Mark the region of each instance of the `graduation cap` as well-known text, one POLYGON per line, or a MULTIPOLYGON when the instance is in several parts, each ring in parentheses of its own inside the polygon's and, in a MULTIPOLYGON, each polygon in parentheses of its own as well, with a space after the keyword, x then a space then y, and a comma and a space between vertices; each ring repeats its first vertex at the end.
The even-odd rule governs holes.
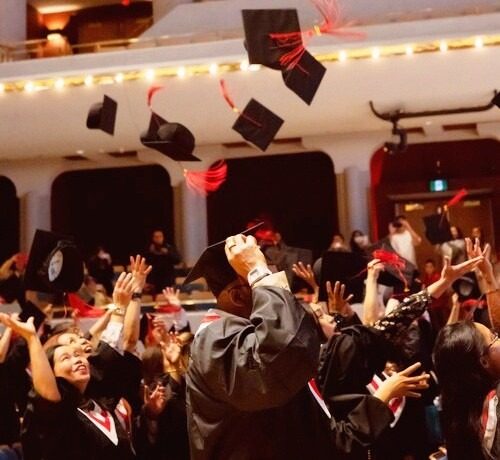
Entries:
POLYGON ((289 69, 282 70, 282 74, 285 85, 301 98, 305 102, 310 105, 326 72, 326 68, 308 52, 304 51, 298 62, 289 69))
POLYGON ((434 214, 427 216, 423 217, 425 228, 425 235, 431 244, 440 244, 453 239, 450 229, 450 224, 448 220, 445 215, 441 214, 434 214))
POLYGON ((398 255, 390 243, 389 238, 384 238, 370 247, 367 252, 372 255, 372 259, 379 258, 384 265, 384 271, 380 272, 378 279, 378 283, 387 286, 394 287, 395 291, 408 290, 413 284, 417 270, 415 266, 408 260, 398 255))
POLYGON ((471 299, 478 299, 481 295, 481 293, 475 273, 468 273, 463 276, 459 278, 452 284, 452 288, 455 293, 457 293, 461 302, 471 299))
MULTIPOLYGON (((238 276, 229 263, 225 253, 225 239, 206 248, 184 280, 183 285, 187 284, 199 278, 204 277, 209 288, 217 298, 221 292, 227 285, 236 280, 238 276)), ((249 235, 262 225, 262 222, 241 232, 244 235, 249 235)))
POLYGON ((367 260, 363 255, 356 253, 328 251, 323 254, 322 258, 321 267, 319 300, 327 300, 326 283, 329 280, 332 284, 338 281, 346 285, 346 294, 354 294, 353 302, 362 302, 364 291, 364 280, 366 277, 366 266, 367 260))
POLYGON ((87 116, 87 128, 92 129, 99 129, 111 135, 114 135, 117 107, 117 102, 111 98, 105 95, 103 101, 92 105, 87 116))
POLYGON ((41 230, 37 230, 32 244, 25 275, 25 285, 26 289, 44 292, 56 293, 59 292, 72 292, 76 291, 80 288, 83 281, 83 260, 72 238, 68 236, 41 230))
POLYGON ((295 9, 243 9, 242 13, 245 36, 245 46, 247 50, 250 64, 260 64, 276 70, 281 70, 283 67, 281 62, 281 58, 290 51, 290 47, 279 45, 278 40, 272 38, 271 35, 298 33, 299 37, 294 44, 301 45, 302 41, 300 37, 300 27, 297 10, 295 9))
POLYGON ((152 112, 149 126, 147 131, 143 132, 140 137, 141 142, 144 146, 154 149, 176 161, 200 161, 200 159, 192 155, 195 145, 195 140, 193 134, 183 125, 179 123, 172 123, 168 122, 154 112, 152 112))

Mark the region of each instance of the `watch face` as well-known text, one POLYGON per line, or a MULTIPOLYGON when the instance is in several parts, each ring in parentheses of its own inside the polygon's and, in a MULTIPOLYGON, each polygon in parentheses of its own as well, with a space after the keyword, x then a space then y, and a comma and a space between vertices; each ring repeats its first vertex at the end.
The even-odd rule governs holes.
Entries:
POLYGON ((48 272, 48 278, 50 282, 52 282, 57 279, 60 274, 62 270, 63 264, 63 256, 62 252, 58 249, 51 258, 49 263, 48 272))

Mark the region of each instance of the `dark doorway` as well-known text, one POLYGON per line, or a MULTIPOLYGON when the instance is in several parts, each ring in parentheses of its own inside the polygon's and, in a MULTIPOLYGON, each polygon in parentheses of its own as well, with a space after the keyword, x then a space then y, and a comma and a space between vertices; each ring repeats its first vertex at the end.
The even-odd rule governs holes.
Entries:
POLYGON ((53 183, 51 204, 52 224, 53 230, 74 236, 80 248, 87 258, 99 244, 103 246, 112 254, 114 264, 126 264, 129 255, 144 252, 149 243, 151 232, 155 229, 162 229, 170 243, 174 240, 173 229, 173 193, 168 173, 161 166, 141 166, 141 167, 101 169, 68 172, 60 175, 53 183))
POLYGON ((6 177, 0 175, 0 209, 2 210, 0 220, 0 264, 7 259, 19 251, 19 237, 20 233, 19 214, 19 201, 16 194, 16 188, 13 182, 6 177))
POLYGON ((207 199, 209 241, 215 242, 242 230, 250 220, 262 215, 270 218, 288 245, 312 249, 316 256, 329 245, 333 231, 338 229, 335 171, 331 158, 322 152, 309 152, 301 154, 293 154, 266 156, 228 160, 228 178, 220 189, 207 199))

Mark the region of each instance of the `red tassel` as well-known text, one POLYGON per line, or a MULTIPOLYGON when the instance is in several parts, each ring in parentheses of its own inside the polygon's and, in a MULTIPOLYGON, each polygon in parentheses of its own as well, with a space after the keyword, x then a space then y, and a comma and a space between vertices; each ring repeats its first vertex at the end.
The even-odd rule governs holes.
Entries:
POLYGON ((67 299, 69 304, 73 309, 77 317, 93 317, 91 318, 98 317, 104 315, 105 311, 100 309, 94 308, 86 303, 76 294, 72 293, 67 293, 67 299))
POLYGON ((459 192, 446 203, 446 205, 448 208, 457 204, 466 196, 468 195, 468 190, 464 188, 462 188, 459 192))
POLYGON ((157 92, 164 88, 164 86, 160 85, 153 85, 149 87, 147 93, 147 102, 148 106, 152 111, 152 99, 153 97, 156 93, 157 92))
POLYGON ((131 2, 131 0, 122 0, 121 3, 124 6, 129 6, 131 2))
POLYGON ((395 269, 399 277, 404 284, 405 287, 405 291, 408 291, 408 283, 401 270, 405 268, 406 264, 404 260, 397 254, 383 249, 379 249, 374 251, 372 255, 374 259, 378 259, 384 264, 390 266, 395 269))
POLYGON ((187 186, 194 192, 205 197, 210 193, 215 192, 225 182, 227 175, 227 165, 224 160, 221 160, 206 171, 192 171, 184 170, 187 186))
POLYGON ((271 33, 269 37, 277 42, 278 47, 287 48, 292 48, 289 52, 285 53, 280 59, 280 63, 283 68, 290 70, 296 66, 305 51, 305 47, 308 41, 315 35, 329 34, 330 35, 343 36, 360 39, 365 38, 365 33, 348 30, 346 29, 354 24, 351 23, 341 24, 340 19, 340 9, 337 0, 311 0, 322 16, 323 20, 320 25, 308 30, 286 33, 271 33))

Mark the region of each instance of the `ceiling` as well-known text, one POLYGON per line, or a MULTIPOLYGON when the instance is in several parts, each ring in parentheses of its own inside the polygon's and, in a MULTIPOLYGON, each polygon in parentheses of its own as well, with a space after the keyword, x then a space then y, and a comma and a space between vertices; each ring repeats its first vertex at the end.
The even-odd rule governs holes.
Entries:
MULTIPOLYGON (((349 136, 358 138, 376 131, 390 137, 391 125, 375 117, 368 106, 371 99, 379 111, 402 110, 413 112, 483 105, 491 101, 494 89, 500 89, 500 46, 450 51, 325 63, 327 72, 312 104, 308 106, 285 87, 280 73, 267 69, 251 72, 232 72, 224 75, 228 89, 237 106, 243 108, 252 96, 285 120, 277 136, 278 140, 325 136, 335 139, 349 136)), ((141 150, 140 134, 148 126, 150 114, 146 101, 146 95, 150 82, 140 79, 107 86, 77 87, 31 93, 15 92, 0 93, 0 160, 10 160, 73 155, 77 152, 97 156, 102 152, 141 150), (118 101, 118 112, 114 136, 86 128, 86 116, 91 105, 102 100, 104 93, 118 101)), ((29 79, 39 77, 112 72, 168 65, 176 66, 214 62, 238 62, 246 58, 242 39, 207 43, 130 50, 1 64, 0 79, 29 79)), ((220 93, 218 79, 210 74, 183 78, 171 77, 156 81, 166 87, 154 96, 153 107, 163 118, 185 124, 195 135, 198 150, 219 149, 221 144, 242 143, 242 138, 231 128, 237 116, 227 105, 220 93)), ((474 30, 485 32, 498 29, 499 13, 475 17, 414 22, 410 28, 401 23, 367 27, 363 46, 384 43, 411 43, 454 30, 454 34, 475 35, 474 30)), ((450 136, 450 131, 443 131, 442 126, 468 125, 465 133, 473 138, 478 132, 500 138, 500 110, 492 109, 487 112, 405 120, 401 124, 408 128, 422 128, 431 142, 450 136)), ((307 49, 316 54, 324 54, 345 47, 360 47, 359 43, 340 42, 336 37, 321 37, 307 49)), ((409 141, 413 142, 417 136, 411 135, 409 141)))

